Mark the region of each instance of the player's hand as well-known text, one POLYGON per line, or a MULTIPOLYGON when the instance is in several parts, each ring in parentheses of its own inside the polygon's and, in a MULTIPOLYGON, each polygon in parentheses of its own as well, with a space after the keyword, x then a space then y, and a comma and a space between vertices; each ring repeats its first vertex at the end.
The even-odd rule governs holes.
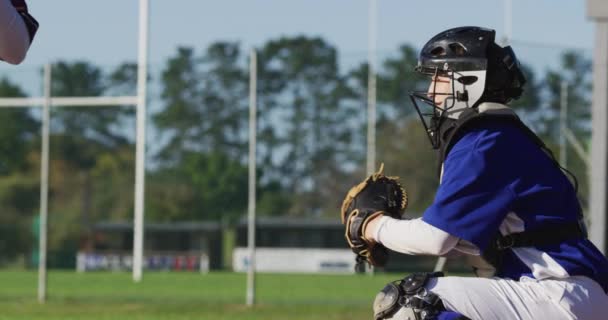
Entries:
POLYGON ((388 177, 383 174, 383 164, 379 171, 356 186, 350 189, 342 204, 341 213, 341 219, 346 228, 345 237, 349 246, 357 255, 357 262, 366 261, 375 266, 384 266, 388 257, 388 250, 372 238, 379 217, 385 215, 400 219, 407 205, 407 197, 405 191, 398 182, 396 177, 388 177))

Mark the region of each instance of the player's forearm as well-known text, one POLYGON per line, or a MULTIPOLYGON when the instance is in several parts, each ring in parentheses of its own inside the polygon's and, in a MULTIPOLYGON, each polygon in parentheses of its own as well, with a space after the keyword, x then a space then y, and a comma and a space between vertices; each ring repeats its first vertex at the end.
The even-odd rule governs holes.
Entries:
POLYGON ((0 0, 0 59, 12 64, 18 64, 23 61, 29 48, 30 40, 26 26, 22 18, 13 6, 9 0, 0 0))
POLYGON ((374 240, 381 243, 388 248, 395 251, 407 254, 416 255, 444 255, 455 247, 459 239, 419 219, 403 220, 399 220, 384 216, 380 218, 370 231, 373 235, 374 240))

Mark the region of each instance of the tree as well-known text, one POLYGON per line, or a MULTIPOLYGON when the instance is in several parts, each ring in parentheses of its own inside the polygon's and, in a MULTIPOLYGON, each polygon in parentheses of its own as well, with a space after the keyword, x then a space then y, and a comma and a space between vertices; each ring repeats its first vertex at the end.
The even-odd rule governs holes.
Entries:
MULTIPOLYGON (((93 108, 79 107, 66 107, 53 110, 53 131, 67 134, 71 137, 97 141, 109 147, 127 143, 123 132, 114 129, 114 125, 120 122, 122 117, 132 114, 132 110, 118 107, 97 107, 93 108)), ((53 73, 52 92, 53 96, 101 96, 112 86, 112 82, 105 79, 105 76, 99 68, 87 62, 81 61, 70 63, 60 61, 53 65, 53 73)), ((90 152, 82 152, 85 145, 78 145, 78 142, 67 138, 65 148, 77 147, 72 144, 77 144, 81 152, 71 153, 73 161, 79 161, 81 167, 90 167, 93 157, 90 152)), ((123 81, 118 85, 124 85, 123 81)))
MULTIPOLYGON (((567 101, 568 107, 568 112, 566 126, 580 141, 589 141, 591 133, 591 103, 589 99, 591 91, 591 61, 580 52, 574 51, 565 51, 561 56, 561 66, 556 70, 549 70, 545 77, 545 88, 548 99, 548 110, 544 119, 547 129, 544 133, 545 138, 558 156, 557 143, 559 136, 566 133, 560 132, 559 119, 561 104, 561 91, 563 82, 567 83, 568 97, 567 101)), ((568 144, 567 168, 578 177, 579 187, 579 198, 586 208, 589 190, 588 169, 573 148, 568 144)))
POLYGON ((148 201, 150 205, 148 212, 151 219, 158 221, 171 221, 182 220, 193 221, 225 219, 234 222, 245 212, 247 201, 247 168, 238 162, 223 154, 219 153, 208 154, 197 152, 182 153, 181 163, 173 167, 161 169, 152 175, 149 188, 151 196, 148 201))
POLYGON ((336 48, 320 38, 310 38, 303 36, 289 38, 285 37, 267 42, 261 50, 260 59, 260 77, 262 102, 270 104, 262 107, 263 118, 274 123, 261 122, 262 132, 269 134, 262 136, 261 143, 267 145, 265 151, 274 151, 273 156, 266 156, 267 162, 264 172, 275 176, 272 180, 280 182, 287 191, 294 195, 289 213, 294 214, 316 213, 320 215, 328 200, 336 198, 336 190, 325 190, 328 181, 336 179, 345 168, 339 164, 341 151, 349 148, 352 133, 345 124, 350 120, 349 116, 354 114, 345 102, 345 95, 349 93, 345 85, 345 78, 339 74, 336 48))
MULTIPOLYGON (((0 128, 0 153, 2 157, 0 161, 0 209, 2 213, 0 217, 0 251, 2 255, 0 259, 0 265, 10 262, 20 254, 28 252, 32 245, 32 237, 30 226, 33 216, 37 211, 39 192, 39 179, 37 168, 31 158, 32 151, 39 147, 37 137, 39 130, 38 122, 33 118, 30 110, 23 108, 2 108, 0 112, 0 120, 3 124, 0 128)), ((4 77, 0 81, 0 97, 24 97, 25 94, 22 89, 4 77)))
MULTIPOLYGON (((3 124, 0 129, 0 154, 2 154, 2 159, 0 162, 0 175, 5 175, 27 169, 26 155, 32 147, 32 142, 39 132, 39 124, 31 115, 30 110, 22 108, 4 108, 0 110, 0 121, 3 124)), ((25 93, 17 86, 13 84, 6 78, 0 79, 0 97, 24 97, 25 93)))
POLYGON ((189 219, 206 220, 227 217, 232 221, 244 212, 247 191, 245 159, 247 142, 248 88, 247 78, 238 43, 218 42, 209 46, 201 57, 197 57, 191 48, 179 48, 175 56, 171 57, 162 73, 162 99, 164 103, 163 109, 154 115, 154 122, 167 143, 163 145, 158 155, 161 166, 149 179, 154 199, 164 199, 168 201, 151 201, 152 210, 158 219, 165 220, 189 219))
POLYGON ((545 76, 545 88, 547 92, 549 110, 546 115, 546 121, 548 125, 547 133, 554 137, 559 136, 559 113, 561 106, 561 90, 562 82, 567 83, 568 97, 568 121, 567 126, 579 134, 588 135, 591 133, 589 122, 590 116, 590 107, 589 94, 591 90, 591 61, 579 52, 573 51, 567 51, 561 54, 561 64, 558 70, 554 70, 550 69, 545 76))
MULTIPOLYGON (((138 71, 138 67, 136 63, 130 62, 126 62, 121 64, 104 79, 105 85, 105 94, 110 95, 135 95, 136 91, 138 71)), ((148 75, 148 81, 151 79, 148 75)))
POLYGON ((162 73, 161 79, 163 88, 161 94, 161 98, 165 103, 163 110, 153 116, 154 123, 158 129, 166 135, 170 135, 169 140, 158 154, 162 162, 172 162, 179 161, 181 156, 181 150, 186 150, 188 139, 191 139, 188 131, 198 128, 203 120, 203 116, 199 110, 201 99, 200 89, 198 85, 199 81, 199 75, 197 71, 197 63, 192 49, 180 47, 176 55, 168 60, 166 68, 162 73))
POLYGON ((163 110, 154 115, 154 122, 169 140, 159 154, 161 161, 169 165, 173 161, 178 163, 183 154, 193 151, 205 152, 218 151, 239 160, 244 160, 246 148, 246 132, 248 86, 247 77, 241 64, 238 43, 218 42, 208 47, 203 57, 197 58, 191 48, 179 48, 175 57, 170 58, 162 76, 163 87, 161 96, 165 104, 163 110))
POLYGON ((387 58, 382 64, 382 68, 378 75, 378 100, 385 109, 381 112, 382 117, 386 117, 396 119, 400 119, 404 125, 403 120, 415 112, 415 109, 410 100, 410 93, 414 91, 427 90, 430 78, 419 73, 414 70, 417 63, 417 50, 409 45, 405 44, 399 47, 399 54, 393 58, 387 58))

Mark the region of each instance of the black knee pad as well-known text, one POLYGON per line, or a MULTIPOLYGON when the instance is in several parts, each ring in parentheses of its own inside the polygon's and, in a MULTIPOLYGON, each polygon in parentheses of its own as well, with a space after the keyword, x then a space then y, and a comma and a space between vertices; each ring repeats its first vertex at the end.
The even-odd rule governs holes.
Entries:
POLYGON ((442 301, 439 297, 425 288, 425 286, 431 278, 440 277, 444 275, 439 272, 434 273, 414 273, 402 279, 387 284, 376 296, 373 307, 374 311, 374 318, 377 320, 387 319, 412 320, 421 320, 434 319, 440 312, 445 311, 442 301))

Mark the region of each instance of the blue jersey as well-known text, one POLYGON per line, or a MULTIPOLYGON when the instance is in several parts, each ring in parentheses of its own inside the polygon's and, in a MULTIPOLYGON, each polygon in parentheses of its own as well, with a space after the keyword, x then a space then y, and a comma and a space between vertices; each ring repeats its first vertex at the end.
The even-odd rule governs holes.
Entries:
MULTIPOLYGON (((544 152, 518 127, 511 123, 496 121, 486 121, 466 130, 453 146, 444 162, 442 179, 433 204, 425 211, 422 220, 459 238, 474 244, 483 252, 499 232, 504 235, 561 223, 575 223, 578 219, 579 207, 575 192, 569 180, 544 152)), ((551 277, 560 278, 581 275, 594 279, 603 287, 604 291, 608 291, 608 260, 588 239, 573 239, 557 244, 523 248, 513 248, 506 251, 498 276, 517 280, 524 275, 538 279, 551 277)))

